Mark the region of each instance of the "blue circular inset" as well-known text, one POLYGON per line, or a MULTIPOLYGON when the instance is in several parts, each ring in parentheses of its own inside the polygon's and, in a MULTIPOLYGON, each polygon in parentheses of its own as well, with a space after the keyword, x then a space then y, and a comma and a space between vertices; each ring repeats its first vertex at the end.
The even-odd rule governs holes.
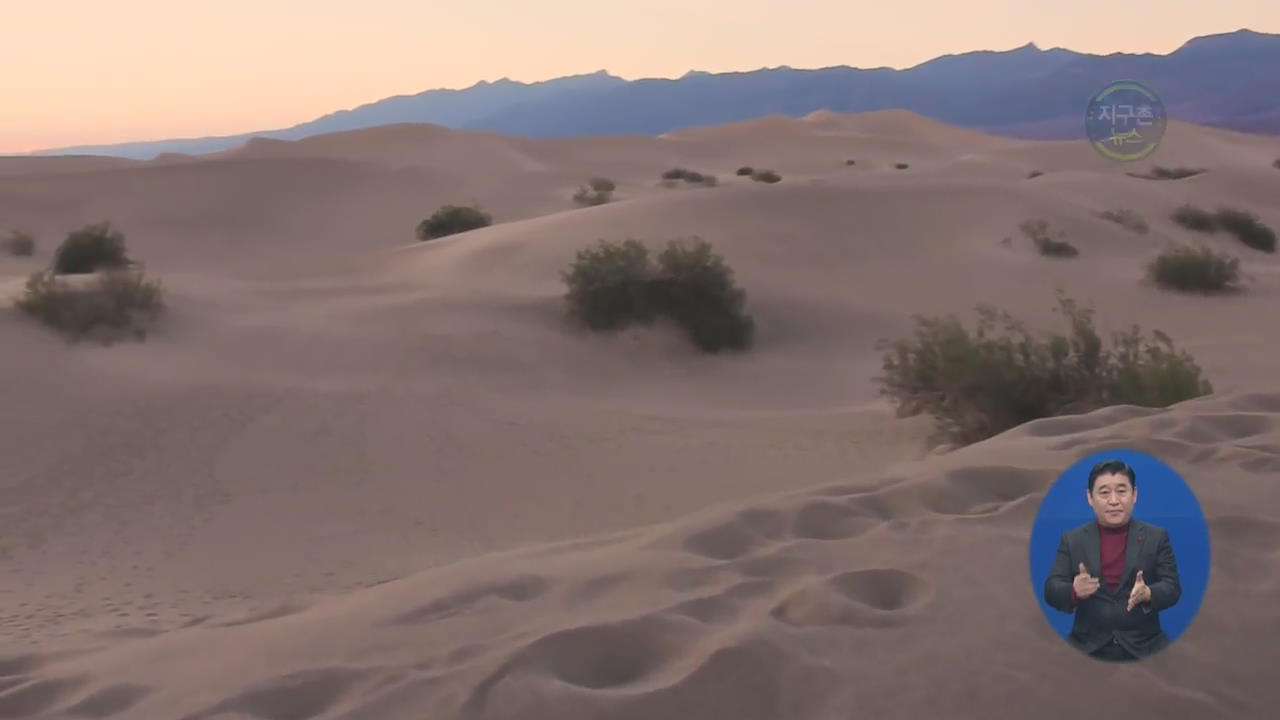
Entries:
MULTIPOLYGON (((1075 562, 1082 559, 1081 549, 1097 550, 1101 535, 1097 517, 1087 498, 1091 468, 1106 460, 1120 460, 1135 471, 1135 495, 1130 523, 1129 546, 1134 550, 1124 558, 1128 578, 1121 578, 1121 596, 1126 583, 1133 584, 1135 572, 1129 568, 1129 560, 1139 557, 1152 568, 1156 557, 1152 539, 1166 538, 1176 566, 1180 594, 1174 604, 1158 609, 1158 623, 1170 643, 1175 642, 1187 629, 1200 607, 1209 579, 1211 554, 1208 528, 1196 496, 1175 471, 1151 455, 1134 450, 1108 450, 1081 459, 1065 471, 1044 496, 1031 532, 1029 555, 1032 587, 1045 617, 1061 638, 1070 641, 1077 614, 1065 599, 1071 585, 1059 582, 1057 595, 1045 585, 1056 563, 1070 565, 1070 575, 1076 575, 1075 562), (1139 556, 1134 542, 1145 543, 1147 555, 1139 556), (1057 557, 1069 545, 1071 549, 1071 561, 1057 557), (1052 596, 1061 607, 1052 606, 1046 596, 1052 596), (1135 535, 1133 527, 1151 528, 1135 535), (1091 538, 1093 545, 1079 541, 1082 536, 1091 538)), ((1088 566, 1091 574, 1100 573, 1101 559, 1090 556, 1088 566)), ((1114 613, 1124 623, 1130 616, 1120 614, 1121 607, 1114 613)), ((1132 616, 1134 623, 1142 618, 1132 616)))
POLYGON ((1124 162, 1140 160, 1150 155, 1158 146, 1167 126, 1167 115, 1163 102, 1154 91, 1142 84, 1131 80, 1122 80, 1110 84, 1092 97, 1086 110, 1085 125, 1087 138, 1097 151, 1108 158, 1124 162))

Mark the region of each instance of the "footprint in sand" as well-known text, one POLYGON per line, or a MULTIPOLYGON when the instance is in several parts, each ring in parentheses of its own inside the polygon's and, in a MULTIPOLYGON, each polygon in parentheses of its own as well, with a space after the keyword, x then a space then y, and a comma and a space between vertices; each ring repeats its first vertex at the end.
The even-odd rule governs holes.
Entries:
POLYGON ((771 615, 780 622, 799 627, 828 626, 869 627, 889 627, 909 622, 916 610, 928 600, 932 589, 927 581, 914 573, 892 568, 875 568, 842 573, 792 593, 772 609, 771 615))
POLYGON ((748 530, 768 540, 776 541, 784 538, 787 532, 788 520, 787 514, 779 510, 764 508, 750 508, 736 513, 735 520, 748 530))
POLYGON ((546 579, 536 575, 523 575, 511 579, 483 584, 461 590, 394 617, 387 621, 388 624, 421 624, 443 619, 464 611, 490 598, 495 598, 511 602, 525 602, 541 596, 551 586, 546 579))
POLYGON ((565 601, 570 607, 582 604, 589 604, 612 592, 624 583, 628 577, 624 572, 593 577, 572 586, 566 591, 565 601))
POLYGON ((550 676, 561 682, 587 689, 600 690, 625 686, 639 681, 656 673, 670 663, 677 661, 696 640, 698 633, 690 631, 698 625, 694 619, 675 616, 650 615, 617 622, 583 626, 560 631, 541 637, 523 648, 511 660, 504 672, 520 667, 550 676))
POLYGON ((992 513, 1028 496, 1046 489, 1051 485, 1054 479, 1051 473, 1006 466, 977 466, 956 469, 943 476, 938 484, 926 488, 922 501, 924 508, 943 515, 979 515, 992 513))
POLYGON ((1231 409, 1243 412, 1280 414, 1280 393, 1246 393, 1230 398, 1226 403, 1231 409))
POLYGON ((687 552, 707 558, 719 560, 731 560, 743 556, 763 543, 761 538, 743 526, 736 519, 687 536, 682 546, 687 552))
POLYGON ((797 509, 786 511, 758 508, 741 511, 728 520, 689 535, 683 542, 683 549, 692 554, 716 560, 736 560, 788 536, 796 538, 827 540, 845 539, 865 533, 882 522, 885 518, 874 505, 858 502, 819 499, 806 502, 797 509))
POLYGON ((739 558, 769 543, 783 538, 788 524, 788 514, 777 510, 762 508, 752 508, 735 513, 730 519, 694 533, 684 539, 683 549, 692 554, 716 560, 731 560, 739 558))
POLYGON ((1202 445, 1236 441, 1269 433, 1274 430, 1276 423, 1274 419, 1268 416, 1244 413, 1226 414, 1211 414, 1207 413, 1188 417, 1177 427, 1166 433, 1167 437, 1189 443, 1202 445))
POLYGON ((733 564, 732 569, 748 578, 771 579, 797 576, 812 571, 812 562, 804 556, 780 552, 773 554, 743 558, 733 564))
POLYGON ((1238 468, 1251 474, 1270 475, 1280 474, 1280 449, 1273 446, 1260 446, 1252 448, 1262 453, 1236 464, 1238 468))
POLYGON ((800 508, 794 515, 791 531, 793 537, 802 539, 835 540, 847 539, 866 533, 884 522, 887 518, 880 507, 864 502, 811 501, 800 508))
POLYGON ((777 586, 776 582, 768 580, 748 580, 736 584, 716 594, 684 601, 669 608, 667 612, 692 618, 707 624, 725 624, 737 619, 750 601, 772 593, 777 586))

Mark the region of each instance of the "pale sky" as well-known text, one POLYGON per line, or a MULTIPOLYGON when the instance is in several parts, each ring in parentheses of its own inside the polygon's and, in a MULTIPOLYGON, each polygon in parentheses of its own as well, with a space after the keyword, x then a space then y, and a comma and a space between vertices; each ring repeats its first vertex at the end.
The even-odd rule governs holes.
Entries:
POLYGON ((692 69, 719 72, 775 67, 908 67, 939 55, 980 49, 1007 50, 1029 42, 1085 52, 1170 52, 1191 37, 1245 28, 1280 33, 1280 0, 899 0, 868 2, 853 0, 471 0, 447 4, 415 0, 0 0, 0 97, 4 98, 0 153, 61 146, 231 134, 285 127, 389 96, 440 88, 460 88, 505 77, 528 82, 604 69, 624 78, 677 77, 692 69))

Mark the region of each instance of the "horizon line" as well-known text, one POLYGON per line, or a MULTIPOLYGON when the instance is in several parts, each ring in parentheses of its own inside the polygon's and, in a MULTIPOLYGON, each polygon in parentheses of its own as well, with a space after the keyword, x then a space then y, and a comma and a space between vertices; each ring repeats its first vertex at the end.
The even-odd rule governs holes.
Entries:
POLYGON ((1004 54, 1030 48, 1037 52, 1062 51, 1094 57, 1108 57, 1119 55, 1167 57, 1177 52, 1193 40, 1242 34, 1251 34, 1280 37, 1280 32, 1263 32, 1245 26, 1234 30, 1190 36, 1174 49, 1164 53, 1117 50, 1107 53, 1084 52, 1061 46, 1044 48, 1032 40, 1013 47, 1001 49, 984 48, 937 55, 909 66, 895 67, 886 65, 867 67, 839 64, 810 67, 799 67, 787 64, 714 71, 691 68, 678 75, 647 75, 630 77, 612 73, 605 67, 532 80, 517 80, 508 75, 493 79, 480 79, 468 85, 455 87, 438 86, 409 93, 393 94, 334 110, 280 127, 252 129, 224 134, 173 136, 145 139, 40 147, 24 150, 0 151, 0 157, 28 157, 43 153, 53 153, 81 148, 111 147, 159 142, 172 142, 226 139, 261 133, 279 132, 341 113, 355 111, 393 98, 407 98, 433 92, 463 92, 484 86, 505 83, 530 86, 566 79, 596 76, 608 76, 629 83, 653 80, 674 82, 692 75, 720 76, 782 70, 809 72, 838 69, 872 72, 887 70, 895 72, 906 72, 941 59, 981 53, 1004 54))

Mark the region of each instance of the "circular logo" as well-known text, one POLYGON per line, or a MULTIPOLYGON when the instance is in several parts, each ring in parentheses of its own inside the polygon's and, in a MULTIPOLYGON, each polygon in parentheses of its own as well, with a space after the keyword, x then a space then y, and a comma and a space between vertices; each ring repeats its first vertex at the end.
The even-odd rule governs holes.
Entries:
POLYGON ((1154 91, 1138 82, 1129 79, 1112 83, 1093 96, 1087 108, 1085 121, 1087 137, 1096 150, 1104 156, 1117 161, 1136 161, 1147 157, 1156 149, 1165 131, 1167 120, 1164 104, 1154 91))

